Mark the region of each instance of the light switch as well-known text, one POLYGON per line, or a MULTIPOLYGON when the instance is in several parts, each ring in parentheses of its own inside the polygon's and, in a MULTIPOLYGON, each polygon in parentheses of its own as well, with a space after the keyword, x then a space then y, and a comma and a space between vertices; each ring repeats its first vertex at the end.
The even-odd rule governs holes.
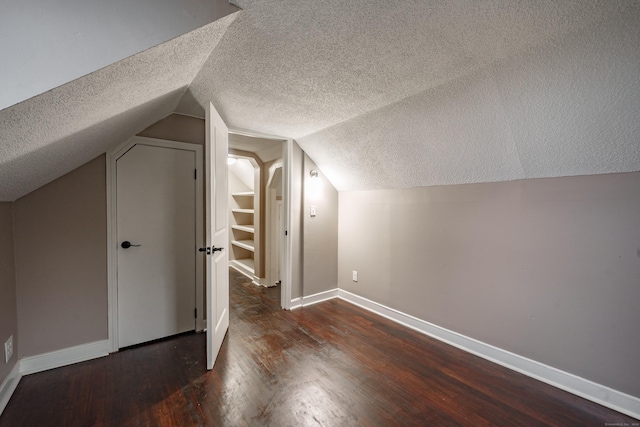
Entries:
POLYGON ((315 205, 311 205, 310 208, 310 215, 311 217, 315 217, 316 215, 316 207, 315 205))

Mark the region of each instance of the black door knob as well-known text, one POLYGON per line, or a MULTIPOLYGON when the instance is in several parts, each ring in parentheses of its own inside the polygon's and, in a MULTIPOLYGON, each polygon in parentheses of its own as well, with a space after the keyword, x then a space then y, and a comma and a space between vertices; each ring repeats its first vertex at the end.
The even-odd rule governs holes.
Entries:
POLYGON ((124 241, 121 243, 121 247, 124 249, 127 249, 131 247, 139 247, 142 245, 136 244, 130 244, 132 243, 128 241, 124 241))
POLYGON ((211 247, 199 248, 199 251, 202 252, 206 252, 207 255, 211 255, 213 253, 211 252, 221 251, 224 249, 222 248, 217 248, 214 246, 211 247))

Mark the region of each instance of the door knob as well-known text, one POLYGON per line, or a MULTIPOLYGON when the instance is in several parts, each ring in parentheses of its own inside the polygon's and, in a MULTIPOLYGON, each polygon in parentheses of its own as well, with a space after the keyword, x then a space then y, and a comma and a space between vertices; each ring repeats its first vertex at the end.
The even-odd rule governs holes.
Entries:
POLYGON ((142 245, 138 244, 130 244, 132 243, 128 241, 124 241, 121 244, 121 246, 123 249, 127 249, 131 247, 139 247, 142 245))
POLYGON ((217 248, 214 246, 211 247, 199 248, 199 252, 206 252, 207 255, 211 255, 213 253, 211 252, 222 251, 224 248, 221 247, 217 248))

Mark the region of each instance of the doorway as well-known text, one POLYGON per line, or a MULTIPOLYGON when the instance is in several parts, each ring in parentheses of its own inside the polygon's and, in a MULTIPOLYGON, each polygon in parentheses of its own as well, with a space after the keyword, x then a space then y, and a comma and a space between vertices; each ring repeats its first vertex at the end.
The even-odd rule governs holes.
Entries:
POLYGON ((282 281, 283 241, 284 231, 284 219, 283 184, 282 163, 278 162, 273 165, 269 170, 269 176, 267 181, 266 204, 266 240, 268 249, 266 255, 266 280, 269 285, 280 285, 282 281))
POLYGON ((278 264, 284 262, 284 243, 278 240, 284 240, 284 207, 279 214, 275 203, 277 198, 282 204, 284 195, 284 181, 282 177, 282 167, 286 152, 287 140, 259 137, 232 131, 229 136, 229 184, 230 262, 230 267, 244 275, 257 286, 274 287, 281 283, 283 279, 278 275, 285 269, 278 264))
MULTIPOLYGON (((120 146, 107 153, 107 235, 108 286, 109 352, 119 351, 118 336, 118 275, 117 258, 119 245, 117 233, 116 209, 116 159, 137 143, 150 145, 169 146, 176 145, 198 150, 204 160, 204 140, 200 142, 194 139, 190 144, 147 137, 136 136, 120 146)), ((282 158, 282 180, 283 222, 281 232, 286 235, 292 220, 289 211, 292 207, 290 202, 291 184, 291 161, 295 144, 292 140, 280 137, 238 130, 232 130, 234 149, 246 149, 245 145, 238 148, 238 136, 246 137, 250 144, 255 144, 256 140, 275 142, 269 149, 278 158, 282 158)), ((281 249, 281 308, 291 309, 292 257, 292 239, 282 236, 281 249)), ((200 331, 206 329, 206 319, 204 267, 205 256, 196 256, 196 282, 203 285, 196 291, 196 303, 197 309, 196 330, 200 331)), ((194 252, 205 245, 203 227, 205 222, 202 216, 205 210, 204 198, 197 198, 198 206, 196 210, 198 217, 196 222, 197 232, 197 242, 194 252)), ((205 174, 203 160, 199 160, 197 176, 198 194, 206 194, 203 190, 205 174)), ((257 155, 261 150, 253 150, 252 155, 257 155)), ((130 243, 137 243, 131 239, 130 243)))

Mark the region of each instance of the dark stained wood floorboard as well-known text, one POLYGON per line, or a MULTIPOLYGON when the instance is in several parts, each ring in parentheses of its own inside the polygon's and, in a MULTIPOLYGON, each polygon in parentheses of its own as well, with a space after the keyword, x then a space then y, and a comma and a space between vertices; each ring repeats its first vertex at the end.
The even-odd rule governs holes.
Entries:
POLYGON ((494 364, 413 331, 340 300, 333 300, 291 312, 280 310, 280 288, 258 288, 232 270, 230 328, 213 371, 206 372, 205 335, 192 333, 122 351, 107 357, 23 377, 0 420, 0 426, 395 426, 545 426, 603 426, 608 423, 638 424, 636 420, 494 364))

